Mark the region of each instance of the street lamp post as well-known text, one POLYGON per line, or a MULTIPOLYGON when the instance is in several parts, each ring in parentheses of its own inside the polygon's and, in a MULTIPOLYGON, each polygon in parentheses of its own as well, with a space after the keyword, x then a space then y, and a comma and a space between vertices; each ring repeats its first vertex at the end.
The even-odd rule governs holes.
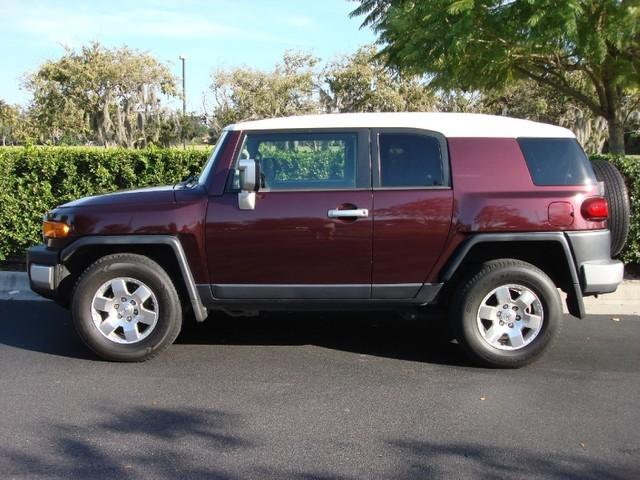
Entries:
POLYGON ((182 68, 182 91, 183 111, 183 115, 186 115, 186 90, 185 69, 185 65, 186 57, 181 55, 179 58, 181 60, 182 68))
POLYGON ((184 133, 185 124, 186 120, 186 86, 185 71, 185 67, 186 57, 182 55, 178 57, 181 61, 182 67, 182 91, 183 113, 182 126, 181 133, 183 144, 183 148, 186 149, 186 141, 184 133))

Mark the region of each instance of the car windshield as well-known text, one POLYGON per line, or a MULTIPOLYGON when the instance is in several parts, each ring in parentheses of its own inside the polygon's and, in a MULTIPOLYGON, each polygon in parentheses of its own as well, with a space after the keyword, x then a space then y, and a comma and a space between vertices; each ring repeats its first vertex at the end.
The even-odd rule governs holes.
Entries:
POLYGON ((227 136, 227 131, 223 131, 214 148, 210 156, 202 170, 198 178, 201 185, 205 183, 210 174, 213 170, 220 152, 221 152, 227 136))

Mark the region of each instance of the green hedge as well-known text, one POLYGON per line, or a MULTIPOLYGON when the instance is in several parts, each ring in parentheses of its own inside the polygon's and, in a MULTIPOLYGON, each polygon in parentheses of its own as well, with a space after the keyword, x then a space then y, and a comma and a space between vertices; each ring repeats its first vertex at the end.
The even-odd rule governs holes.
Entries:
MULTIPOLYGON (((208 150, 153 149, 139 150, 65 147, 10 147, 0 149, 0 259, 22 255, 25 249, 41 240, 41 220, 44 213, 57 205, 81 197, 127 188, 174 183, 200 170, 209 154, 208 150)), ((604 158, 611 161, 621 170, 627 181, 631 198, 632 212, 632 223, 629 239, 621 257, 627 263, 640 263, 640 157, 614 157, 598 155, 591 158, 604 158)))
POLYGON ((0 149, 0 260, 22 255, 26 248, 41 241, 41 226, 43 213, 65 202, 85 196, 99 194, 127 188, 176 183, 187 176, 199 172, 209 154, 208 150, 159 149, 155 148, 141 150, 111 149, 84 147, 9 147, 0 149))
POLYGON ((629 264, 640 264, 640 156, 630 156, 592 155, 591 160, 602 159, 610 161, 618 168, 625 178, 627 184, 631 205, 631 225, 628 239, 624 249, 620 256, 621 260, 629 264))

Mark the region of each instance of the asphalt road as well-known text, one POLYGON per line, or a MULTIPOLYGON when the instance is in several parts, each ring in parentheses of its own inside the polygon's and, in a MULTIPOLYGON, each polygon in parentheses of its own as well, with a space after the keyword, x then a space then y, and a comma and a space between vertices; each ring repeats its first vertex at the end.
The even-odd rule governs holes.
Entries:
POLYGON ((433 334, 433 323, 401 320, 391 315, 280 314, 250 319, 221 317, 216 321, 188 327, 174 346, 153 361, 143 364, 115 364, 98 361, 74 336, 68 313, 49 302, 0 302, 0 478, 77 478, 364 479, 488 478, 603 479, 640 478, 640 317, 591 317, 581 321, 566 316, 562 337, 539 363, 517 371, 497 371, 470 367, 454 345, 433 334))

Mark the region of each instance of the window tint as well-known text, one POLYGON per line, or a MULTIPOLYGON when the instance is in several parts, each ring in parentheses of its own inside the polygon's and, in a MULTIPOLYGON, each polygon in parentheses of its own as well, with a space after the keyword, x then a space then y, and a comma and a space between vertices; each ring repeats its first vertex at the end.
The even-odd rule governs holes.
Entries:
POLYGON ((439 139, 431 136, 415 134, 389 133, 384 133, 379 136, 381 187, 428 187, 445 185, 442 156, 439 139))
POLYGON ((576 139, 568 138, 520 138, 518 141, 525 158, 534 183, 540 186, 563 186, 593 184, 597 182, 589 161, 576 139))
MULTIPOLYGON (((356 188, 357 133, 292 133, 290 134, 247 134, 241 154, 241 158, 251 158, 259 162, 261 170, 261 188, 275 190, 312 189, 343 189, 356 188)), ((233 187, 237 189, 239 181, 235 175, 233 187)))

